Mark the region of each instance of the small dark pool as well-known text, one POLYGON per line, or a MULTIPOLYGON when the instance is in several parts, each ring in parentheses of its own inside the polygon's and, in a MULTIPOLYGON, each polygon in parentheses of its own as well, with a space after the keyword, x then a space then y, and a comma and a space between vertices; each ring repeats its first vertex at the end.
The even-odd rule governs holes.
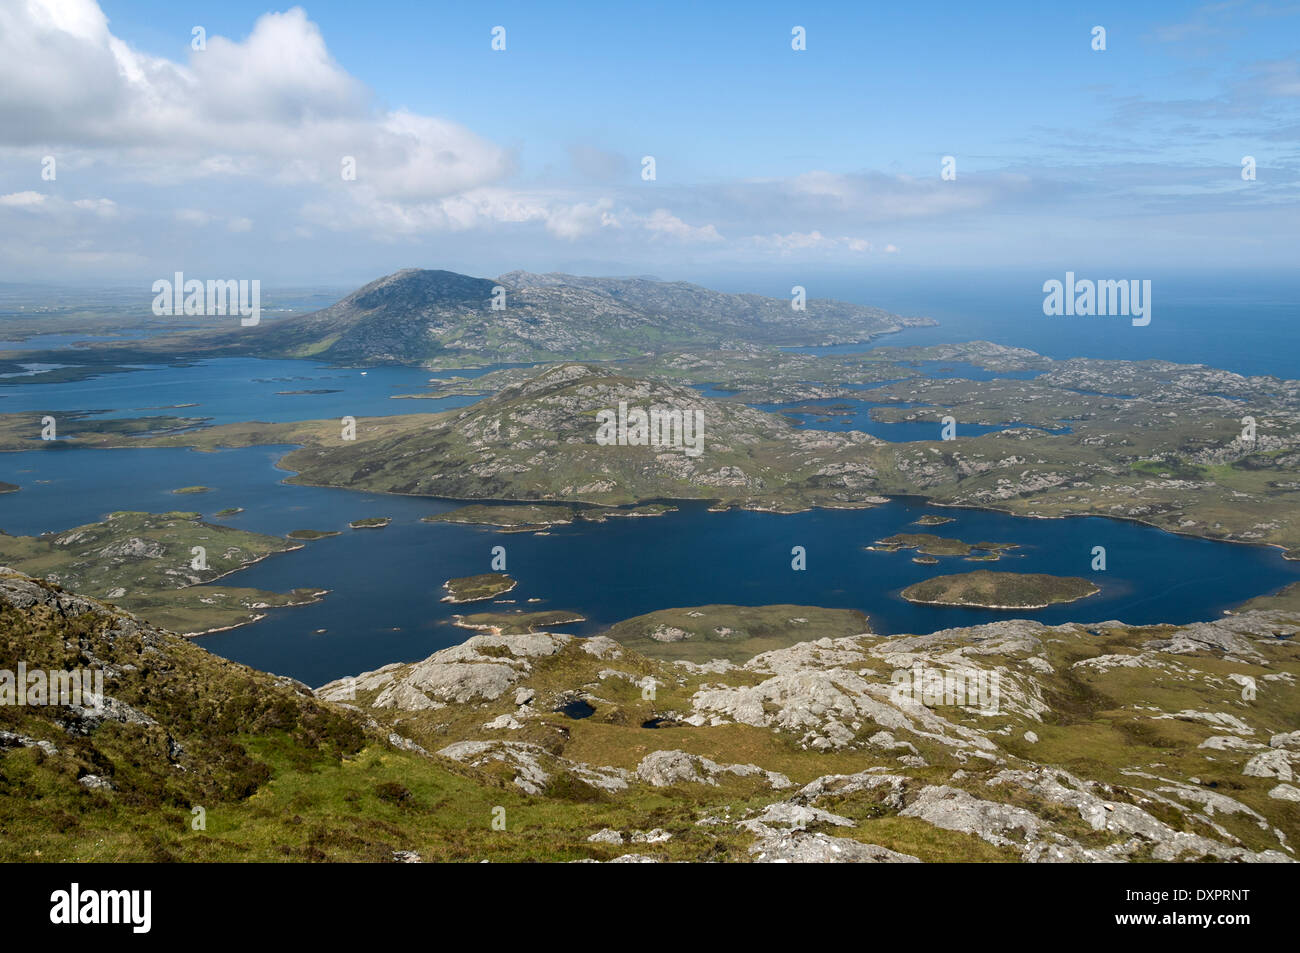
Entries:
POLYGON ((581 719, 589 717, 595 712, 594 707, 584 700, 579 699, 566 704, 556 710, 573 719, 581 719))

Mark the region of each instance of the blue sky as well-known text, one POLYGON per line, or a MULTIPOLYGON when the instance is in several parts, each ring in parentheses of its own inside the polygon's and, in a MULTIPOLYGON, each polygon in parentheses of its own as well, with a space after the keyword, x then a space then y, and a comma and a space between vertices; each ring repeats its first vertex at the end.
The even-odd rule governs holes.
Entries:
POLYGON ((0 35, 0 280, 138 278, 179 270, 346 284, 412 264, 494 275, 517 267, 697 277, 716 271, 1020 268, 1275 269, 1293 266, 1300 248, 1300 4, 1266 3, 1004 4, 654 4, 307 3, 297 8, 250 3, 59 0, 2 0, 0 35), (341 156, 357 158, 356 181, 340 179, 341 156), (956 157, 956 181, 940 179, 941 156, 956 157), (792 26, 807 28, 807 50, 791 50, 792 26), (642 181, 640 158, 655 156, 656 180, 642 181), (506 27, 506 51, 492 51, 490 30, 506 27), (191 50, 192 27, 204 27, 208 48, 191 50), (1256 158, 1257 179, 1242 181, 1244 155, 1256 158), (1091 30, 1106 28, 1106 51, 1093 51, 1091 30), (41 178, 42 159, 53 155, 58 178, 41 178))

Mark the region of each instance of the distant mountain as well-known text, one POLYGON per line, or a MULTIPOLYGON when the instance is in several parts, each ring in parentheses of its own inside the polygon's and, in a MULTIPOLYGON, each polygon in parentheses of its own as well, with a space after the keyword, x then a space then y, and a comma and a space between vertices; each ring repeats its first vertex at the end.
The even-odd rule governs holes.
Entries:
POLYGON ((804 311, 794 311, 789 300, 719 292, 683 282, 665 282, 644 278, 597 278, 513 271, 496 279, 476 278, 447 271, 406 269, 371 282, 328 308, 309 314, 265 321, 256 327, 233 327, 102 348, 119 361, 137 356, 139 351, 314 358, 352 364, 418 364, 461 367, 467 364, 619 359, 682 347, 730 347, 750 345, 809 345, 865 341, 902 328, 935 324, 928 318, 904 318, 876 308, 825 299, 809 298, 804 311))
MULTIPOLYGON (((719 292, 684 282, 666 282, 644 277, 599 278, 514 271, 492 280, 440 270, 405 269, 373 281, 323 310, 279 319, 267 314, 259 325, 246 327, 227 317, 192 318, 207 325, 203 330, 175 332, 142 340, 91 343, 77 351, 81 362, 91 364, 122 364, 158 360, 160 356, 200 358, 228 356, 311 358, 347 364, 397 364, 447 367, 574 360, 616 360, 683 348, 817 345, 862 342, 905 328, 937 324, 930 318, 906 318, 875 308, 828 299, 807 298, 805 310, 795 311, 789 299, 719 292)), ((50 352, 23 352, 24 360, 61 362, 67 355, 50 352)))

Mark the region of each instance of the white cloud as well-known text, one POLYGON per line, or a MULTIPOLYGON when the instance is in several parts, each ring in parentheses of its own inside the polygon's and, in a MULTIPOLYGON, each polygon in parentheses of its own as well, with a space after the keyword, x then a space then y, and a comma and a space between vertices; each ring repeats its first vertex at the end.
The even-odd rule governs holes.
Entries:
POLYGON ((549 210, 546 219, 547 230, 558 237, 572 240, 589 235, 606 228, 622 228, 618 218, 612 211, 613 203, 611 199, 603 199, 594 203, 576 203, 571 205, 554 207, 549 210))
POLYGON ((23 191, 0 196, 0 206, 15 208, 31 208, 44 205, 48 199, 46 195, 33 191, 23 191))
MULTIPOLYGON (((885 236, 909 248, 909 256, 928 254, 988 213, 1029 210, 1062 191, 1031 165, 1029 174, 964 172, 957 182, 921 177, 820 168, 789 176, 695 183, 661 181, 647 189, 636 173, 636 151, 608 151, 605 142, 575 144, 524 178, 518 166, 526 154, 537 163, 537 142, 499 144, 452 120, 384 106, 334 59, 320 30, 300 8, 260 16, 245 37, 207 36, 207 48, 173 59, 143 53, 114 35, 96 0, 0 0, 0 172, 11 194, 0 196, 0 230, 24 236, 11 270, 34 248, 68 250, 58 261, 110 267, 141 259, 165 274, 179 249, 210 258, 214 274, 228 269, 223 260, 258 264, 296 259, 296 268, 388 261, 388 242, 418 248, 431 261, 439 255, 512 267, 520 258, 665 262, 805 259, 857 263, 863 256, 898 253, 885 236), (58 186, 40 179, 42 155, 58 158, 58 186), (355 180, 341 176, 344 156, 355 160, 355 180), (62 199, 74 182, 79 199, 62 199)), ((1295 94, 1294 63, 1260 64, 1260 75, 1274 95, 1295 94)))
POLYGON ((714 225, 691 226, 662 207, 654 210, 648 218, 642 220, 643 226, 649 231, 656 235, 668 237, 685 242, 719 242, 723 240, 714 225))
POLYGON ((69 200, 29 190, 0 196, 0 208, 14 209, 46 215, 75 215, 81 212, 88 212, 103 218, 111 218, 117 215, 118 208, 115 202, 107 198, 69 200))
POLYGON ((343 156, 355 157, 358 181, 366 181, 375 197, 395 201, 431 199, 495 181, 511 171, 510 154, 458 124, 438 118, 376 108, 367 89, 332 59, 318 28, 300 8, 261 16, 242 42, 209 35, 205 50, 191 51, 187 65, 137 52, 109 32, 107 20, 93 0, 10 0, 0 6, 0 146, 83 150, 121 167, 130 165, 145 181, 240 175, 328 184, 340 183, 343 156))
POLYGON ((106 198, 86 199, 74 200, 71 204, 78 209, 91 212, 103 218, 111 218, 116 216, 118 212, 118 206, 113 200, 106 198))
POLYGON ((810 171, 782 183, 782 190, 802 207, 838 214, 850 214, 859 220, 890 221, 931 217, 980 209, 994 203, 999 196, 1028 186, 1027 178, 1011 176, 984 177, 968 176, 959 181, 943 181, 937 174, 929 179, 879 173, 842 174, 825 171, 810 171))
POLYGON ((873 246, 870 241, 857 237, 846 236, 838 238, 824 235, 818 230, 807 232, 792 232, 784 234, 754 235, 748 238, 748 243, 757 249, 777 252, 787 256, 798 252, 819 251, 846 251, 859 254, 871 252, 873 246))

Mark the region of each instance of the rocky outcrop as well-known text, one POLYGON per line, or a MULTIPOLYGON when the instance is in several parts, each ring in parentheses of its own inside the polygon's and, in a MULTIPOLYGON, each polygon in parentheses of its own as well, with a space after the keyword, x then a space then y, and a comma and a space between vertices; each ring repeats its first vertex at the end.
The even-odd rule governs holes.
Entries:
POLYGON ((412 711, 439 708, 448 704, 497 699, 531 670, 531 659, 554 655, 572 640, 572 636, 546 633, 531 633, 516 635, 485 635, 472 637, 463 644, 439 651, 421 662, 389 665, 373 672, 334 681, 316 689, 319 697, 336 701, 350 701, 360 693, 376 693, 370 705, 377 708, 394 708, 412 711))
POLYGON ((702 756, 692 755, 682 751, 655 751, 647 756, 637 765, 636 775, 639 780, 654 787, 667 787, 681 783, 717 784, 717 776, 724 773, 740 777, 762 777, 774 790, 792 787, 792 782, 780 773, 768 771, 751 764, 722 765, 702 756))
MULTIPOLYGON (((769 862, 904 862, 960 856, 1041 862, 1291 862, 1300 735, 1287 723, 1300 657, 1288 638, 1291 624, 1274 613, 1253 612, 1189 626, 1130 627, 1116 621, 1048 626, 1022 619, 892 638, 868 633, 794 643, 735 664, 691 663, 647 658, 604 637, 585 640, 562 635, 480 636, 414 664, 357 677, 357 691, 406 724, 436 721, 440 732, 468 732, 437 750, 464 765, 500 774, 527 794, 546 797, 562 774, 628 805, 663 789, 702 807, 693 824, 704 830, 721 826, 744 835, 748 859, 769 862), (856 773, 815 772, 823 758, 851 754, 866 765, 856 773), (559 711, 576 699, 595 710, 590 723, 559 711), (738 742, 753 754, 734 763, 716 756, 738 742), (657 726, 672 729, 681 743, 655 745, 657 726), (571 753, 583 749, 606 752, 604 766, 571 753), (1092 751, 1075 764, 1075 729, 1092 751), (909 826, 883 828, 873 823, 884 816, 909 826), (1103 761, 1095 745, 1114 739, 1103 761), (919 826, 932 832, 896 839, 919 826), (738 793, 747 806, 732 816, 738 793)), ((628 831, 606 826, 584 836, 593 849, 641 842, 658 844, 664 852, 636 857, 669 860, 683 842, 663 817, 628 831)))
POLYGON ((663 347, 715 346, 737 340, 774 344, 855 342, 907 327, 933 324, 932 319, 901 317, 877 308, 826 299, 808 299, 807 310, 792 320, 789 300, 725 293, 682 282, 666 282, 643 278, 610 278, 514 271, 496 278, 477 278, 443 270, 405 269, 375 280, 321 311, 259 326, 249 337, 208 331, 193 336, 224 353, 295 356, 306 352, 339 363, 415 363, 437 360, 458 368, 470 363, 550 360, 583 353, 632 357, 663 347))
POLYGON ((615 768, 595 768, 552 755, 538 745, 520 742, 496 741, 464 741, 444 748, 437 754, 478 768, 493 762, 502 763, 513 770, 513 783, 528 794, 543 794, 554 775, 562 771, 567 772, 593 787, 608 791, 625 790, 631 777, 630 772, 615 768))
POLYGON ((919 863, 919 859, 914 856, 896 852, 874 844, 861 842, 845 837, 832 837, 822 833, 788 832, 771 831, 760 835, 750 850, 756 862, 765 863, 919 863))

